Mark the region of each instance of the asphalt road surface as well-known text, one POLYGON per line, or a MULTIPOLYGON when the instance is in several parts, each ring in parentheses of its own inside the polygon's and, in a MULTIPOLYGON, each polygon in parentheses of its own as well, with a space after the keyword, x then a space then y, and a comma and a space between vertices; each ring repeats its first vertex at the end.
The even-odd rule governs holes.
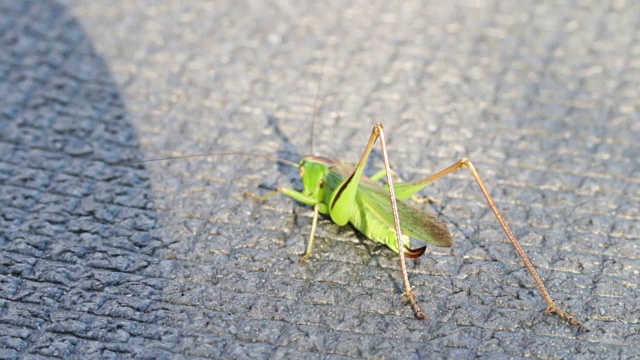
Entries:
MULTIPOLYGON (((640 5, 632 1, 468 1, 446 2, 393 1, 329 2, 297 1, 186 1, 0 1, 0 358, 404 358, 528 358, 640 359, 640 111, 640 5), (319 221, 314 257, 305 265, 297 264, 310 232, 311 208, 280 195, 261 203, 245 197, 244 192, 266 193, 280 186, 301 188, 297 169, 255 156, 219 156, 133 164, 135 160, 220 151, 253 151, 295 161, 311 151, 334 158, 356 162, 376 121, 385 125, 392 166, 405 180, 426 177, 466 156, 472 159, 556 302, 591 329, 584 333, 553 316, 545 315, 543 298, 466 171, 456 172, 423 190, 434 202, 416 205, 437 213, 450 227, 456 244, 451 249, 429 246, 423 258, 409 261, 409 276, 429 320, 420 322, 401 301, 402 285, 396 253, 324 218, 319 221)), ((380 153, 375 151, 367 173, 382 168, 380 153)))

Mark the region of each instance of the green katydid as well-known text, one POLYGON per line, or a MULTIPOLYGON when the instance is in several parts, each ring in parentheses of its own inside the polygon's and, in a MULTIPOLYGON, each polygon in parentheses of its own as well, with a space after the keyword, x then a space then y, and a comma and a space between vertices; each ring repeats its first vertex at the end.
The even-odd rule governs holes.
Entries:
MULTIPOLYGON (((260 201, 281 193, 307 205, 313 206, 314 212, 306 253, 300 258, 300 263, 305 263, 311 256, 319 212, 328 215, 334 223, 341 226, 349 223, 369 239, 384 244, 399 255, 404 291, 403 297, 411 306, 417 318, 427 318, 417 302, 416 296, 410 284, 406 267, 405 257, 420 257, 425 251, 426 246, 412 251, 408 246, 410 237, 442 247, 452 247, 452 238, 445 224, 430 213, 412 206, 405 202, 430 183, 463 168, 468 168, 499 223, 532 276, 547 305, 546 314, 554 313, 571 324, 587 330, 585 326, 571 315, 557 306, 552 299, 537 272, 508 226, 489 193, 483 181, 470 160, 463 158, 447 168, 421 180, 410 182, 398 182, 394 184, 392 171, 389 163, 383 127, 381 124, 375 124, 365 149, 356 165, 312 155, 305 157, 297 164, 281 159, 277 161, 298 167, 303 185, 303 190, 299 191, 289 188, 279 188, 273 192, 262 196, 248 194, 260 201), (385 168, 369 178, 362 174, 373 147, 379 138, 385 168), (386 176, 387 185, 383 186, 376 182, 386 176)), ((193 155, 151 160, 150 161, 200 156, 231 155, 257 156, 271 158, 269 155, 246 152, 226 152, 218 153, 193 155)))

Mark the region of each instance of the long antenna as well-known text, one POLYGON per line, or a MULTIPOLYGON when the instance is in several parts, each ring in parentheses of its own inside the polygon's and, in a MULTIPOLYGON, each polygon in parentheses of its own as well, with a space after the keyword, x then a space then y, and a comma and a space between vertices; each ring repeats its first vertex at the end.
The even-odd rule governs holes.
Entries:
POLYGON ((312 118, 310 130, 310 138, 309 142, 310 146, 310 155, 314 155, 314 127, 315 121, 318 111, 317 105, 320 91, 322 82, 324 77, 324 73, 326 61, 326 58, 324 58, 322 64, 321 73, 320 78, 317 85, 316 93, 314 99, 312 118))
POLYGON ((244 152, 241 151, 237 152, 218 152, 198 154, 169 157, 134 161, 120 162, 115 164, 121 165, 124 164, 132 164, 152 162, 158 161, 178 159, 191 158, 197 157, 218 156, 253 156, 265 158, 274 161, 299 168, 299 164, 286 160, 277 157, 273 155, 253 152, 244 152))

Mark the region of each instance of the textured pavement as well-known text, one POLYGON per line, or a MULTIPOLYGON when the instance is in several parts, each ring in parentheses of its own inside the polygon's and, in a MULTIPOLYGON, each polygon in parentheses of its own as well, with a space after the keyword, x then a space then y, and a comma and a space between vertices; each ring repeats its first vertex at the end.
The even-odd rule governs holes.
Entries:
MULTIPOLYGON (((0 358, 447 358, 640 359, 640 111, 640 4, 622 1, 524 2, 495 1, 423 2, 227 2, 29 1, 0 0, 0 358), (303 266, 298 263, 310 231, 311 209, 282 196, 260 203, 243 197, 245 191, 264 193, 279 186, 300 187, 297 170, 262 158, 228 156, 130 164, 135 160, 217 151, 257 151, 295 161, 309 152, 312 117, 318 82, 320 87, 313 137, 315 153, 355 162, 363 149, 374 121, 385 124, 392 165, 407 180, 427 176, 465 156, 472 159, 557 303, 583 321, 592 331, 584 333, 543 312, 545 303, 467 172, 458 172, 431 185, 423 192, 436 202, 418 205, 435 211, 447 222, 456 242, 452 249, 429 246, 424 257, 409 262, 410 279, 430 320, 418 321, 401 301, 402 286, 396 254, 325 218, 319 222, 314 258, 303 266)), ((375 152, 369 170, 381 168, 380 153, 375 152)))

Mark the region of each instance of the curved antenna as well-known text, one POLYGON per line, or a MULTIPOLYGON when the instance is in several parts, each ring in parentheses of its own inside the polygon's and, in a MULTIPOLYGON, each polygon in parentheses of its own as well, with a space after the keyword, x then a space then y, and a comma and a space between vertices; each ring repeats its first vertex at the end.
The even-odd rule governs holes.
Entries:
POLYGON ((178 159, 191 158, 197 157, 218 156, 253 156, 265 158, 273 161, 292 166, 296 167, 300 167, 298 163, 293 162, 279 158, 273 155, 253 152, 247 152, 239 151, 237 152, 218 152, 198 154, 169 157, 168 157, 135 161, 131 161, 116 163, 117 164, 132 164, 152 162, 158 161, 178 159))
POLYGON ((314 155, 314 141, 313 143, 314 135, 314 128, 315 120, 317 116, 318 109, 317 105, 320 91, 322 82, 324 77, 324 73, 326 61, 324 57, 322 65, 320 78, 317 85, 316 93, 314 99, 312 118, 310 129, 310 138, 309 142, 310 146, 310 150, 309 155, 314 155))

